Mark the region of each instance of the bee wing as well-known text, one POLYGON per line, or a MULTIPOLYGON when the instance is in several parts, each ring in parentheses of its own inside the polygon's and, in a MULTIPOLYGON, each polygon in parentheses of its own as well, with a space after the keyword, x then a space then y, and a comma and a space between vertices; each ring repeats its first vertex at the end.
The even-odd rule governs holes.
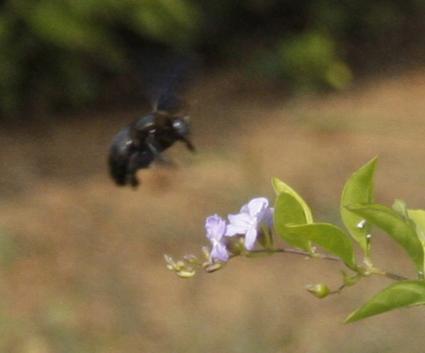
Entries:
POLYGON ((159 111, 164 111, 173 114, 180 113, 187 110, 187 102, 182 98, 189 83, 193 80, 195 63, 195 59, 187 56, 180 55, 169 59, 172 61, 168 66, 168 68, 164 68, 161 73, 157 76, 157 82, 153 86, 154 107, 159 111))
POLYGON ((145 94, 153 106, 153 111, 164 111, 173 114, 179 113, 187 109, 187 105, 185 101, 182 97, 189 83, 193 80, 199 64, 199 58, 193 54, 183 54, 174 52, 169 49, 152 48, 151 50, 143 50, 144 55, 138 55, 137 62, 137 70, 140 74, 140 83, 145 94))

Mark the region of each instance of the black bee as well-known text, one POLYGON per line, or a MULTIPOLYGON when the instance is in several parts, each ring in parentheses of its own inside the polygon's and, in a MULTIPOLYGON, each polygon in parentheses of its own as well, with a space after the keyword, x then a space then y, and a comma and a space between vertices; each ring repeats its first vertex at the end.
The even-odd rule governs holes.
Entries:
POLYGON ((182 141, 191 152, 195 151, 194 144, 189 140, 190 130, 189 118, 186 116, 180 116, 164 111, 155 110, 149 114, 137 119, 129 125, 120 130, 114 137, 110 148, 108 161, 110 174, 117 185, 122 186, 130 185, 135 188, 140 184, 136 174, 139 169, 148 168, 153 161, 157 161, 164 164, 170 164, 172 163, 161 154, 165 150, 173 145, 177 141, 182 141))
MULTIPOLYGON (((191 152, 196 151, 190 139, 190 128, 189 117, 180 113, 186 110, 186 106, 180 96, 193 76, 194 70, 197 66, 197 56, 191 53, 179 53, 160 47, 149 45, 139 46, 136 41, 129 52, 129 57, 132 64, 132 77, 136 77, 137 92, 141 89, 148 100, 154 102, 152 112, 137 119, 119 131, 115 136, 110 147, 108 161, 110 174, 115 183, 120 186, 128 185, 135 188, 140 184, 136 174, 139 169, 147 169, 154 161, 164 164, 173 164, 161 153, 178 141, 182 141, 191 152)), ((129 39, 128 32, 124 37, 129 39)))

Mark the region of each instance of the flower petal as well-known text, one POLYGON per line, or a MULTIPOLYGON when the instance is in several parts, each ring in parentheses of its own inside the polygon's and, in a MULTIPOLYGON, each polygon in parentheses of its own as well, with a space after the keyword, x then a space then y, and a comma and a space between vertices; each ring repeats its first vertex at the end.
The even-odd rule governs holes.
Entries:
POLYGON ((211 240, 215 240, 219 241, 221 239, 225 232, 226 228, 226 224, 225 222, 220 216, 216 215, 211 215, 213 216, 209 216, 206 220, 205 226, 207 233, 207 238, 211 240))
POLYGON ((236 234, 245 234, 252 226, 252 220, 247 213, 241 213, 239 214, 233 215, 229 215, 228 218, 230 223, 227 226, 225 234, 227 236, 232 236, 236 234))
POLYGON ((252 228, 248 230, 245 236, 245 239, 244 244, 246 249, 248 250, 252 250, 254 247, 256 240, 258 232, 256 228, 252 228))
POLYGON ((249 228, 249 227, 236 226, 231 224, 229 224, 226 229, 225 236, 233 236, 239 234, 245 234, 249 228))
POLYGON ((248 213, 251 217, 255 217, 262 213, 267 208, 269 203, 267 199, 263 197, 258 197, 260 198, 255 198, 250 201, 247 205, 247 209, 248 213))
POLYGON ((252 224, 252 217, 251 217, 246 213, 240 213, 238 214, 232 214, 228 215, 229 222, 235 226, 241 226, 246 227, 252 224))
POLYGON ((229 258, 229 254, 224 244, 221 243, 214 240, 212 249, 210 255, 210 256, 213 261, 217 261, 226 262, 229 258))
POLYGON ((273 220, 274 208, 267 208, 264 212, 261 219, 258 221, 266 225, 270 228, 272 228, 273 224, 273 220))

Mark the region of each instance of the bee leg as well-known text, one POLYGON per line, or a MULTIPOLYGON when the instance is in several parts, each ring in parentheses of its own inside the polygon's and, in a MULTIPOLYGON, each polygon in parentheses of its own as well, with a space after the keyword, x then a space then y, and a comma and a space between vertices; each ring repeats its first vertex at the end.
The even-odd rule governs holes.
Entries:
POLYGON ((139 185, 140 183, 135 173, 133 173, 128 176, 129 178, 129 182, 132 188, 136 189, 139 185))
POLYGON ((183 141, 185 144, 188 150, 190 150, 192 152, 196 152, 196 148, 195 147, 190 140, 189 140, 185 138, 184 137, 183 141))

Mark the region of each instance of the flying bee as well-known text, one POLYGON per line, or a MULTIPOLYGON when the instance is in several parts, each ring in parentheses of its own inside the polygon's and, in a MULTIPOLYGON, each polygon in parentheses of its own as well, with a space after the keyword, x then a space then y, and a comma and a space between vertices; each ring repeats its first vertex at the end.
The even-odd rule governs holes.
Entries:
POLYGON ((155 109, 153 112, 135 120, 130 124, 119 131, 115 136, 110 147, 108 162, 110 175, 117 185, 122 186, 131 185, 134 189, 140 184, 136 174, 139 169, 149 168, 152 162, 157 161, 163 164, 173 164, 166 157, 162 155, 162 152, 172 146, 175 142, 180 141, 185 144, 188 150, 194 152, 195 148, 189 138, 190 134, 190 125, 188 116, 182 116, 172 113, 155 109))
POLYGON ((151 102, 154 102, 152 112, 135 120, 117 133, 114 137, 111 144, 108 157, 109 171, 112 178, 117 185, 122 186, 128 185, 136 188, 140 182, 137 176, 137 170, 149 168, 153 162, 170 165, 173 163, 163 155, 164 151, 169 148, 177 141, 184 143, 188 150, 194 153, 195 149, 190 139, 190 126, 189 117, 182 113, 186 107, 179 94, 187 84, 191 77, 196 60, 196 56, 179 54, 165 50, 150 50, 146 52, 139 52, 132 49, 135 72, 140 73, 135 76, 140 79, 139 84, 151 102))

